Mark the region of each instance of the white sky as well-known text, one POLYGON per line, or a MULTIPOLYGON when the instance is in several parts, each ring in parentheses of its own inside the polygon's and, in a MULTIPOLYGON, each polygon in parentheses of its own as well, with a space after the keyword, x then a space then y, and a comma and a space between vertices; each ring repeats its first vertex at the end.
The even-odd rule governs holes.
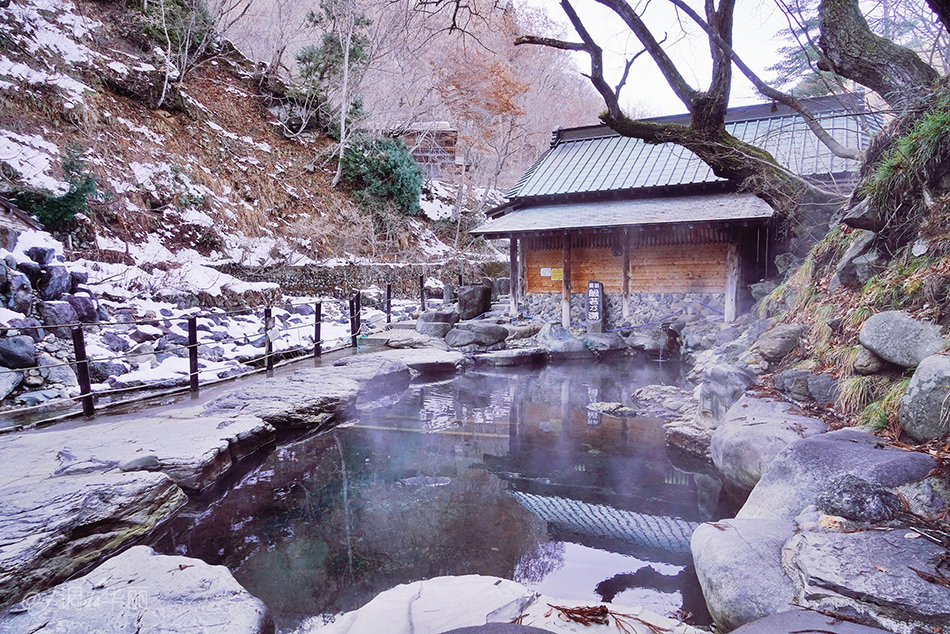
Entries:
MULTIPOLYGON (((708 86, 710 63, 708 40, 683 14, 679 21, 673 7, 667 0, 652 0, 642 16, 658 40, 667 32, 669 37, 664 47, 675 61, 686 79, 694 88, 703 89, 708 86), (691 35, 684 35, 682 26, 688 27, 691 35)), ((776 32, 788 26, 787 19, 771 0, 738 0, 735 12, 734 48, 741 58, 765 80, 771 79, 771 74, 764 69, 778 61, 777 49, 784 43, 774 37, 776 32)), ((623 64, 620 54, 626 52, 628 57, 643 48, 616 15, 591 0, 577 0, 574 6, 597 42, 604 48, 609 83, 616 84, 619 79, 623 64)), ((651 116, 682 113, 687 110, 672 91, 649 56, 644 53, 635 63, 620 98, 626 107, 637 104, 651 116)), ((733 66, 734 78, 731 105, 742 105, 766 101, 733 66)), ((551 18, 564 25, 563 39, 578 41, 557 0, 527 0, 530 5, 543 7, 551 18)), ((585 72, 589 71, 589 57, 578 54, 578 65, 585 72)), ((688 0, 697 13, 704 15, 702 1, 688 0)), ((644 3, 631 0, 631 4, 642 8, 644 3)))

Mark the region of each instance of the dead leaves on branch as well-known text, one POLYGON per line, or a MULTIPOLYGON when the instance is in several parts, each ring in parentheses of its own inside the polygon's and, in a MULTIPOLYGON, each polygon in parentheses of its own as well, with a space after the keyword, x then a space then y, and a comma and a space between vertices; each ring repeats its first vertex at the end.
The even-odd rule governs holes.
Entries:
MULTIPOLYGON (((605 605, 572 607, 547 604, 551 609, 543 615, 546 619, 556 612, 559 619, 566 622, 580 624, 585 626, 613 624, 620 632, 627 634, 637 634, 636 623, 643 625, 653 634, 662 634, 671 632, 671 630, 646 621, 636 616, 612 611, 605 605)), ((520 624, 526 615, 521 615, 511 623, 520 624)))

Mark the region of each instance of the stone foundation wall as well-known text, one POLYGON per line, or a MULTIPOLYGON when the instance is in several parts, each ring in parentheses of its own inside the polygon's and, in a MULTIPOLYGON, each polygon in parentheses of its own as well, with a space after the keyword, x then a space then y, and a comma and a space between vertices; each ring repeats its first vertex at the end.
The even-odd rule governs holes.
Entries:
MULTIPOLYGON (((628 319, 623 318, 623 295, 618 293, 605 293, 607 328, 614 328, 638 325, 662 318, 682 310, 689 314, 709 315, 722 313, 724 305, 724 293, 656 293, 630 294, 628 306, 630 314, 628 319)), ((561 294, 551 294, 529 293, 522 306, 522 310, 530 316, 539 318, 547 322, 561 322, 561 294)), ((571 322, 578 325, 586 324, 585 310, 586 304, 586 293, 576 293, 571 295, 571 322)))

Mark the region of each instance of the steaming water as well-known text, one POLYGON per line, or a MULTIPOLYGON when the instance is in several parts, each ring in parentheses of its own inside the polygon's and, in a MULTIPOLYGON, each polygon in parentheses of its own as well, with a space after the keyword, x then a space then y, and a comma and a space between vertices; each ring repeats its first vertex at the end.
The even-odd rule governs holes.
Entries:
POLYGON ((538 370, 472 372, 444 382, 413 385, 399 397, 361 410, 357 422, 334 431, 281 444, 249 468, 242 480, 213 502, 193 503, 155 546, 164 552, 184 554, 229 567, 239 582, 268 605, 280 631, 291 630, 309 615, 329 615, 361 607, 378 593, 401 583, 443 575, 480 574, 510 578, 557 598, 647 606, 660 613, 693 612, 695 623, 709 622, 690 563, 688 540, 694 524, 712 518, 719 495, 719 481, 700 469, 679 465, 667 451, 659 419, 640 417, 624 419, 590 412, 588 403, 610 401, 629 403, 632 390, 653 383, 675 384, 681 381, 678 366, 625 357, 612 363, 551 366, 538 370))

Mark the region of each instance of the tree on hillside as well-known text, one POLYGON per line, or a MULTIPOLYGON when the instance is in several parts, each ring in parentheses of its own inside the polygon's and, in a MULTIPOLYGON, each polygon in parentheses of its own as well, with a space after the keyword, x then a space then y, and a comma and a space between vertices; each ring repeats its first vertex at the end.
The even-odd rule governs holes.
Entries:
MULTIPOLYGON (((779 213, 790 217, 804 204, 831 205, 841 203, 841 196, 821 189, 785 169, 769 153, 728 133, 725 123, 734 67, 747 77, 760 93, 799 112, 820 140, 841 157, 860 158, 856 149, 838 145, 798 99, 767 84, 746 65, 731 45, 736 0, 705 0, 702 16, 683 0, 670 0, 684 21, 693 25, 708 39, 712 71, 708 85, 699 88, 690 84, 687 75, 669 53, 647 21, 645 10, 649 5, 638 6, 624 0, 596 0, 638 40, 646 56, 651 58, 692 117, 689 125, 645 121, 629 116, 621 106, 620 92, 624 84, 611 85, 606 78, 604 49, 588 28, 588 21, 575 9, 576 0, 561 0, 560 6, 573 27, 577 40, 533 35, 519 37, 518 44, 532 44, 588 54, 591 66, 588 76, 607 108, 600 118, 618 133, 653 143, 672 142, 687 148, 706 162, 717 175, 740 183, 772 205, 779 213)), ((855 0, 820 0, 818 45, 822 55, 821 67, 877 92, 892 108, 903 109, 931 86, 939 74, 910 50, 872 33, 855 0)), ((465 12, 468 3, 463 0, 427 0, 423 2, 451 13, 465 12)))

